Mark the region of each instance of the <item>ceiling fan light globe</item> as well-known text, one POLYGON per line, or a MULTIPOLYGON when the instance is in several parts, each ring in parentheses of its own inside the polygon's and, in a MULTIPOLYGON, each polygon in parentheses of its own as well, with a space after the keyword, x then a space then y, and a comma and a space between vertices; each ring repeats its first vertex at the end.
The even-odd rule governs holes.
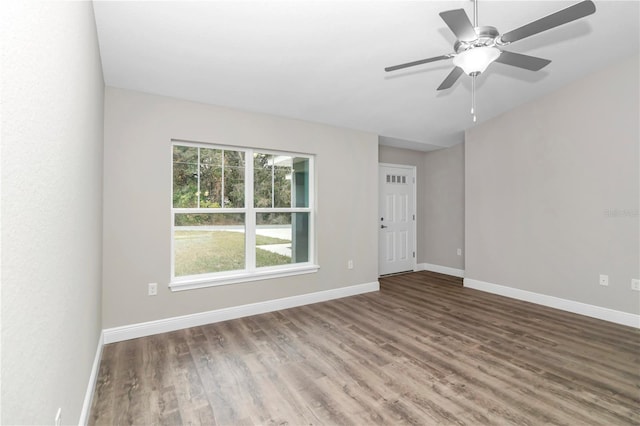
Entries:
POLYGON ((484 46, 480 47, 476 47, 459 53, 453 58, 453 64, 463 69, 464 72, 468 75, 477 75, 485 71, 488 66, 500 56, 501 52, 498 48, 491 46, 484 46))

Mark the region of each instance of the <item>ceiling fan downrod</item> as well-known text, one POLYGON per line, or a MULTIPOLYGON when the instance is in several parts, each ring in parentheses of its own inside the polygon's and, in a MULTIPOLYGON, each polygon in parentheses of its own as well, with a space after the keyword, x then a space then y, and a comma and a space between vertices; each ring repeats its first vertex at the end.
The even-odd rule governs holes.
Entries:
MULTIPOLYGON (((477 122, 477 117, 475 112, 476 110, 476 98, 475 94, 476 86, 476 78, 477 74, 473 74, 472 77, 471 110, 471 114, 473 117, 473 123, 477 122)), ((478 9, 477 0, 473 0, 474 23, 473 24, 477 33, 479 24, 478 23, 478 9)))
POLYGON ((477 0, 473 0, 474 20, 474 27, 478 27, 479 26, 478 21, 478 13, 477 0))

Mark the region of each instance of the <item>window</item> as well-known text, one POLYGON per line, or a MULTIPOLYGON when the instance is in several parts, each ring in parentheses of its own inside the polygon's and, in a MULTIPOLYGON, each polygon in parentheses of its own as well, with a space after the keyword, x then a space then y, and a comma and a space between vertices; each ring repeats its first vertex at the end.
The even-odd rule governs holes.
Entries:
POLYGON ((172 148, 172 272, 171 288, 177 290, 303 273, 315 272, 318 268, 314 263, 313 204, 313 156, 307 155, 173 141, 172 148))

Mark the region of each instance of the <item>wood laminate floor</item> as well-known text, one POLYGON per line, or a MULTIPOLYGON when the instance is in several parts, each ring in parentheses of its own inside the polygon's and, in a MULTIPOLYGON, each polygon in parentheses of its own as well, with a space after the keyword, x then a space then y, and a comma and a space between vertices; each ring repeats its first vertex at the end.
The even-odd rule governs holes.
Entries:
POLYGON ((107 345, 104 350, 90 418, 90 425, 134 424, 275 425, 469 424, 566 425, 613 425, 640 424, 640 331, 635 329, 461 287, 462 280, 426 271, 379 279, 382 291, 107 345))

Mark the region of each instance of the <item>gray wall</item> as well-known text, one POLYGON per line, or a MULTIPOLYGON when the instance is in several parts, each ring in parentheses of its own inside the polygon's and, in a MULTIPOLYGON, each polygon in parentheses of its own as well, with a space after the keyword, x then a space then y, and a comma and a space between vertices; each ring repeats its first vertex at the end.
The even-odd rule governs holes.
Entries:
POLYGON ((91 2, 14 2, 3 3, 0 25, 3 43, 2 60, 2 140, 1 157, 2 179, 2 270, 2 424, 53 424, 58 407, 62 408, 62 418, 65 425, 78 422, 101 330, 101 270, 103 111, 104 87, 91 2))
POLYGON ((635 314, 640 312, 640 294, 630 290, 630 279, 640 278, 639 217, 639 66, 637 57, 616 64, 543 98, 520 107, 467 132, 465 157, 466 165, 466 277, 492 283, 635 314), (599 274, 609 274, 609 287, 599 286, 599 274))
POLYGON ((463 143, 449 148, 426 152, 403 149, 380 145, 379 150, 379 161, 383 163, 410 165, 416 166, 417 180, 417 264, 424 263, 464 270, 464 258, 456 254, 456 248, 464 248, 464 154, 463 143))
POLYGON ((427 152, 425 158, 423 189, 425 196, 425 208, 423 212, 426 224, 423 235, 425 251, 424 256, 426 263, 449 267, 464 270, 464 250, 461 256, 457 256, 457 248, 464 249, 464 143, 450 148, 427 152))
POLYGON ((103 323, 106 328, 160 319, 377 281, 377 135, 289 119, 251 113, 107 87, 105 106, 103 323), (170 277, 170 202, 171 138, 316 154, 317 198, 317 250, 320 269, 318 273, 238 284, 175 292, 167 287, 170 277), (150 281, 159 283, 158 296, 147 297, 147 285, 150 281), (347 270, 348 259, 354 260, 354 269, 347 270))

